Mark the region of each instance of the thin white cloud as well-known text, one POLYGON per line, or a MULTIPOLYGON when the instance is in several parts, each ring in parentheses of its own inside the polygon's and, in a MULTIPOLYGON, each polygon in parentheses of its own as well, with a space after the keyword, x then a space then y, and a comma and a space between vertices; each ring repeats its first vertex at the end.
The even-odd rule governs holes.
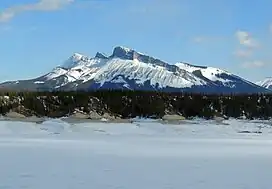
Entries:
POLYGON ((249 50, 240 49, 236 51, 235 50, 234 55, 240 58, 247 58, 251 57, 253 53, 251 52, 253 51, 249 50))
POLYGON ((260 68, 265 66, 267 64, 263 61, 261 61, 255 60, 257 61, 252 61, 244 62, 242 65, 242 67, 247 68, 260 68))
POLYGON ((254 48, 259 47, 259 45, 257 41, 257 40, 254 39, 248 32, 239 30, 240 31, 237 31, 235 35, 238 40, 240 45, 245 46, 243 47, 254 48))
POLYGON ((194 38, 193 37, 193 42, 198 43, 202 43, 206 42, 217 41, 224 40, 224 37, 216 36, 198 36, 194 38))
POLYGON ((127 0, 127 7, 123 8, 121 9, 123 10, 117 10, 117 11, 122 14, 119 16, 125 17, 123 18, 129 17, 136 20, 141 20, 140 22, 143 28, 143 24, 147 24, 149 28, 150 27, 154 26, 156 24, 174 23, 177 18, 187 15, 187 10, 183 1, 179 0, 127 0))
POLYGON ((5 26, 0 26, 0 34, 2 32, 6 32, 11 30, 12 28, 12 27, 8 25, 3 25, 5 26))
POLYGON ((24 12, 29 11, 54 11, 59 9, 69 4, 74 2, 76 0, 41 0, 35 3, 19 5, 7 8, 0 12, 0 22, 5 22, 9 21, 17 15, 24 12))
POLYGON ((202 37, 196 37, 192 40, 196 43, 200 43, 204 42, 208 40, 208 38, 202 37))
POLYGON ((179 6, 181 2, 179 1, 181 0, 166 0, 168 1, 162 0, 157 0, 149 1, 143 0, 141 1, 131 1, 130 6, 132 6, 128 8, 128 11, 132 13, 141 14, 153 15, 153 14, 157 16, 157 14, 161 15, 167 11, 167 14, 166 14, 162 16, 174 15, 181 12, 181 10, 184 10, 184 8, 179 6))

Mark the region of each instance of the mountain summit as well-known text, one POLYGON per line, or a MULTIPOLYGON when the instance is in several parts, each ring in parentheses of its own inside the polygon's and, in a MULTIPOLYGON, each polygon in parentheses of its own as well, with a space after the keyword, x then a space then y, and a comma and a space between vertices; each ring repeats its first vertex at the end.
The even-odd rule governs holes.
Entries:
POLYGON ((119 58, 124 59, 133 60, 134 54, 138 53, 136 51, 126 47, 118 46, 119 47, 115 47, 113 51, 113 55, 112 53, 111 58, 119 58))
POLYGON ((83 90, 87 91, 91 90, 108 89, 144 90, 172 92, 185 92, 208 93, 218 93, 222 94, 237 93, 259 93, 270 92, 270 90, 252 83, 221 69, 204 66, 197 66, 181 62, 174 64, 170 64, 156 58, 149 56, 126 47, 118 46, 113 49, 112 55, 108 56, 99 52, 93 57, 86 56, 79 53, 75 53, 60 66, 56 67, 50 72, 40 77, 33 79, 1 83, 0 86, 3 89, 18 90, 40 90, 44 91, 61 90, 83 90))

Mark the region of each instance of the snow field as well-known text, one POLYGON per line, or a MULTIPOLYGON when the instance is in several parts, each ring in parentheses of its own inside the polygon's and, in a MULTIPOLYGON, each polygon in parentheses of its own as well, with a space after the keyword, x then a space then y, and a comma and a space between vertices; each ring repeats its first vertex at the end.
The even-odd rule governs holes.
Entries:
POLYGON ((140 188, 147 189, 208 189, 212 188, 223 189, 271 189, 272 146, 270 122, 229 120, 220 125, 211 121, 197 120, 185 122, 179 125, 169 124, 162 124, 156 121, 138 120, 134 123, 83 123, 71 124, 58 120, 49 120, 41 124, 0 121, 0 189, 8 188, 12 189, 23 188, 37 189, 60 188, 84 188, 119 189, 123 188, 136 189, 140 188), (248 131, 241 134, 240 131, 248 131))

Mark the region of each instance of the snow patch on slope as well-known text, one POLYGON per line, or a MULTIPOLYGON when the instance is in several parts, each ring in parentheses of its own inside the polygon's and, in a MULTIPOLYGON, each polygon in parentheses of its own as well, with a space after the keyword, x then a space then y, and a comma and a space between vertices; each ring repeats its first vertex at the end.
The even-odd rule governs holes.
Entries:
POLYGON ((46 80, 50 80, 58 77, 67 73, 68 71, 62 68, 58 67, 54 69, 50 72, 50 73, 45 76, 46 78, 46 80))
POLYGON ((266 79, 262 81, 256 82, 257 85, 264 87, 268 89, 271 89, 272 87, 272 77, 270 77, 266 78, 266 79))
POLYGON ((63 82, 54 88, 58 88, 67 84, 71 82, 74 82, 80 80, 84 82, 88 81, 94 78, 98 69, 100 69, 107 61, 106 59, 98 58, 90 58, 86 56, 76 53, 66 61, 64 65, 60 67, 58 67, 54 69, 48 74, 45 77, 47 81, 50 80, 55 80, 60 77, 62 76, 65 78, 65 82, 63 82))
POLYGON ((231 74, 227 72, 217 68, 209 67, 205 67, 195 66, 185 63, 176 63, 175 65, 182 69, 183 69, 191 73, 195 71, 200 70, 203 76, 212 81, 216 82, 217 81, 221 81, 219 82, 225 83, 230 82, 230 80, 221 78, 219 76, 220 74, 224 74, 231 75, 231 74))
POLYGON ((63 65, 60 67, 66 68, 64 69, 69 69, 73 67, 77 64, 78 64, 78 62, 88 59, 89 58, 83 55, 78 53, 74 53, 69 59, 65 61, 63 65))
POLYGON ((109 60, 107 64, 99 70, 94 78, 96 82, 100 83, 101 87, 105 82, 111 81, 114 78, 119 75, 123 75, 128 76, 128 79, 135 79, 137 84, 141 84, 143 85, 146 81, 150 81, 151 85, 154 86, 158 85, 159 88, 168 87, 181 88, 190 87, 194 85, 202 85, 206 83, 199 78, 196 77, 192 74, 187 72, 179 73, 174 73, 168 70, 162 66, 152 64, 148 64, 143 62, 131 60, 125 60, 117 58, 109 60))
POLYGON ((110 81, 113 83, 122 83, 126 84, 127 83, 123 78, 122 76, 118 76, 118 77, 110 81))
POLYGON ((46 82, 42 81, 36 81, 33 83, 38 84, 44 84, 46 82))

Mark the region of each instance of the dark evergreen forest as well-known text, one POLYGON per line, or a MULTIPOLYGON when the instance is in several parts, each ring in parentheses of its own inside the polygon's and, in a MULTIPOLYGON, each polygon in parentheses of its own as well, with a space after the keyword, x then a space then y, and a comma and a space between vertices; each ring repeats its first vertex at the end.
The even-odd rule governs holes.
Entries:
POLYGON ((268 119, 272 117, 272 95, 263 94, 245 95, 210 95, 200 94, 178 93, 146 92, 148 91, 105 91, 85 92, 1 92, 0 97, 0 113, 4 115, 8 111, 24 107, 24 113, 28 115, 55 117, 67 116, 73 113, 75 109, 79 109, 86 113, 94 111, 101 115, 106 112, 111 115, 123 118, 132 118, 137 116, 155 118, 160 118, 166 114, 178 114, 184 116, 185 118, 198 117, 210 119, 216 115, 237 118, 243 116, 249 119, 268 119))

